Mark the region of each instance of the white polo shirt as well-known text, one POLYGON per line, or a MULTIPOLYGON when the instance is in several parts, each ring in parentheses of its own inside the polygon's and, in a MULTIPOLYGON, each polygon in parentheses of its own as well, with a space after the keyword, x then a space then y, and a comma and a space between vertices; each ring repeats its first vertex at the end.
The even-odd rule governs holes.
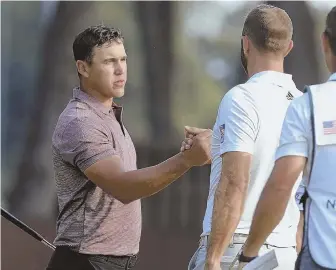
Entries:
MULTIPOLYGON (((222 160, 221 155, 227 152, 235 151, 246 152, 253 155, 250 174, 250 180, 248 188, 245 206, 241 219, 235 233, 248 234, 250 229, 255 208, 265 184, 269 177, 274 165, 276 150, 278 146, 283 121, 288 107, 291 101, 290 96, 295 97, 302 95, 293 82, 291 75, 272 71, 265 71, 254 75, 245 83, 232 88, 223 98, 219 107, 217 118, 213 128, 212 149, 212 159, 209 194, 205 216, 203 222, 203 235, 208 235, 211 230, 211 224, 215 191, 221 175, 222 160)), ((295 187, 284 218, 271 235, 267 242, 276 246, 296 246, 295 238, 297 226, 299 219, 299 211, 294 196, 297 187, 295 187)))

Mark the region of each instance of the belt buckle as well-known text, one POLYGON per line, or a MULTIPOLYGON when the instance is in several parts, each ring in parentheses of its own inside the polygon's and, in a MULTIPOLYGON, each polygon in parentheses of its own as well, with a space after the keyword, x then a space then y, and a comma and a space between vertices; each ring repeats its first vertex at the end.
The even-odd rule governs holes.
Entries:
POLYGON ((135 254, 131 256, 130 259, 132 262, 132 263, 136 263, 138 258, 138 256, 139 255, 135 254))

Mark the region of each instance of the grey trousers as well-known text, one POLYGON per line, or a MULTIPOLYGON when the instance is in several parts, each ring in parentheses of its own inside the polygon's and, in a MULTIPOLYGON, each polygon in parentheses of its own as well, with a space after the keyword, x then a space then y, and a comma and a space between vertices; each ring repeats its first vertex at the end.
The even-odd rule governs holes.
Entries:
MULTIPOLYGON (((221 270, 238 269, 238 255, 241 249, 247 238, 247 235, 239 234, 235 234, 230 245, 225 252, 221 260, 221 270)), ((188 266, 188 270, 203 270, 204 268, 206 257, 207 237, 202 237, 200 241, 200 245, 192 257, 188 266)), ((286 248, 281 248, 281 258, 280 263, 276 270, 294 270, 297 255, 295 247, 290 247, 286 248)), ((276 248, 272 246, 268 245, 263 245, 261 249, 259 254, 262 255, 276 248)))
POLYGON ((96 270, 130 270, 134 269, 135 265, 136 265, 137 257, 136 255, 128 257, 128 256, 121 257, 107 256, 93 255, 89 255, 88 258, 89 261, 94 268, 96 270))
MULTIPOLYGON (((320 266, 315 262, 311 254, 308 243, 308 233, 307 220, 305 220, 304 233, 302 249, 297 259, 295 266, 295 270, 334 270, 336 269, 331 269, 320 266)), ((307 219, 307 217, 304 218, 307 219)))
POLYGON ((295 268, 297 270, 333 270, 328 268, 327 268, 317 265, 313 259, 309 249, 308 245, 305 245, 302 249, 298 257, 295 268))
POLYGON ((115 256, 93 255, 82 254, 72 250, 67 246, 58 246, 54 252, 46 269, 49 270, 133 270, 137 260, 137 255, 131 256, 115 256))

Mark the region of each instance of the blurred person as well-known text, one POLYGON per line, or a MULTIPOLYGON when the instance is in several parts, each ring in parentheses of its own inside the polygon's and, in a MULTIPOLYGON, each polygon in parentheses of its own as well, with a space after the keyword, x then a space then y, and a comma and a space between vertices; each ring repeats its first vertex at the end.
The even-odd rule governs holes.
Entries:
POLYGON ((93 26, 77 35, 73 44, 73 52, 79 77, 80 85, 73 90, 73 97, 59 117, 52 139, 53 160, 59 209, 59 215, 57 219, 57 234, 54 243, 56 247, 48 266, 48 270, 125 269, 133 269, 138 255, 142 221, 140 199, 154 194, 166 187, 194 166, 201 166, 210 159, 210 139, 212 131, 208 130, 196 136, 196 142, 190 150, 176 155, 155 166, 137 170, 135 149, 131 138, 122 121, 122 112, 123 108, 114 103, 114 99, 124 96, 124 89, 127 78, 127 60, 122 33, 118 30, 102 26, 93 26))
MULTIPOLYGON (((216 121, 213 129, 211 154, 212 158, 209 193, 199 246, 189 263, 188 270, 205 269, 209 270, 228 269, 238 269, 238 257, 249 232, 255 208, 262 190, 274 166, 274 157, 279 141, 282 125, 286 111, 292 99, 303 94, 296 87, 291 75, 284 73, 284 59, 292 49, 293 45, 292 37, 293 29, 291 20, 286 12, 279 8, 268 5, 259 5, 248 14, 243 27, 241 42, 241 58, 242 64, 249 77, 248 81, 233 88, 227 92, 220 104, 216 121)), ((280 265, 276 269, 293 269, 297 255, 295 248, 297 227, 299 220, 299 209, 293 196, 281 224, 273 231, 260 250, 261 255, 273 249, 281 249, 283 256, 280 265)), ((198 134, 199 129, 187 128, 186 132, 188 137, 182 144, 181 151, 186 151, 193 143, 192 135, 198 134)), ((254 258, 245 256, 239 259, 244 262, 248 262, 254 258)))
POLYGON ((281 220, 291 197, 293 187, 299 174, 303 172, 303 183, 306 188, 305 217, 305 225, 303 245, 296 264, 296 269, 309 270, 336 269, 336 165, 336 44, 336 7, 333 7, 327 16, 326 23, 326 28, 322 35, 322 45, 326 64, 331 74, 327 82, 309 87, 303 96, 293 101, 289 107, 283 124, 279 147, 276 154, 275 166, 269 180, 262 193, 253 220, 250 233, 243 251, 244 256, 256 257, 260 248, 268 236, 281 220))

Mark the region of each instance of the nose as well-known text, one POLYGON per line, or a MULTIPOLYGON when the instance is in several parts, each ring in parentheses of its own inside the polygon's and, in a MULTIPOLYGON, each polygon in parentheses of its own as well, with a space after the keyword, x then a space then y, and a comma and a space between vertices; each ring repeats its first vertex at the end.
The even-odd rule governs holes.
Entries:
POLYGON ((124 72, 124 65, 119 61, 118 61, 115 66, 115 75, 122 75, 124 72))

